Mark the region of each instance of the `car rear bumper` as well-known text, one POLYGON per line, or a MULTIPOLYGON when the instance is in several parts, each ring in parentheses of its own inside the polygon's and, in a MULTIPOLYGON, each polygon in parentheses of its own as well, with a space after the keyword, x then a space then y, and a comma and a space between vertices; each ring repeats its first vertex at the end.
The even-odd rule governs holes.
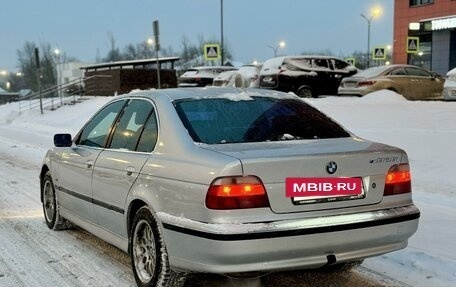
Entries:
POLYGON ((359 96, 363 96, 370 92, 372 92, 365 88, 343 88, 339 87, 338 90, 338 95, 350 95, 359 96))
POLYGON ((233 273, 257 271, 286 270, 302 268, 317 268, 327 265, 329 261, 341 262, 360 259, 401 249, 407 246, 407 241, 417 230, 420 213, 417 207, 413 205, 402 207, 354 214, 329 216, 325 217, 264 223, 246 224, 213 224, 198 222, 162 213, 156 214, 163 225, 163 233, 169 256, 170 264, 177 269, 200 272, 223 273, 233 273))

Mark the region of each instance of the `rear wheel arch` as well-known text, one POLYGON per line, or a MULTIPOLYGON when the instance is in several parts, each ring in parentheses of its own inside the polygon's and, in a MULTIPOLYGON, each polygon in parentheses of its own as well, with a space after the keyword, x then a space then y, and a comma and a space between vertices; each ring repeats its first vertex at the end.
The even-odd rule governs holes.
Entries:
POLYGON ((387 90, 398 93, 397 89, 393 87, 389 87, 388 89, 387 87, 387 90))
POLYGON ((130 239, 130 233, 131 227, 133 223, 134 218, 136 214, 142 207, 147 206, 147 205, 144 201, 139 199, 136 199, 132 201, 129 206, 127 216, 127 233, 129 236, 130 239))

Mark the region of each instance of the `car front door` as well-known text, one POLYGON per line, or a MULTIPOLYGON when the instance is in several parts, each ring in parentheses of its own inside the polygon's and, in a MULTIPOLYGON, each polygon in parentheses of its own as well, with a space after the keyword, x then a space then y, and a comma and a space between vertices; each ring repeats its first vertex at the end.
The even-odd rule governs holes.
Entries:
POLYGON ((59 203, 61 207, 80 217, 92 222, 95 222, 92 203, 92 192, 91 181, 94 164, 105 145, 113 125, 125 104, 125 100, 119 100, 106 106, 97 113, 85 126, 76 137, 72 146, 62 151, 56 187, 59 193, 59 203))
POLYGON ((157 121, 152 102, 145 99, 132 99, 128 104, 115 127, 111 140, 106 149, 102 151, 96 161, 93 174, 92 184, 94 211, 98 225, 122 237, 127 238, 127 230, 124 215, 126 211, 126 198, 140 171, 150 155, 150 153, 154 148, 157 137, 157 121))

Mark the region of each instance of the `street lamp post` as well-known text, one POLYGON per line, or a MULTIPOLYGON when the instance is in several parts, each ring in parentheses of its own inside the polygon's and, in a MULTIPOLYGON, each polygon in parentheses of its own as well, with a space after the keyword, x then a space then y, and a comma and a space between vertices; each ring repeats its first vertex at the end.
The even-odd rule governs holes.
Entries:
POLYGON ((370 33, 371 21, 376 17, 380 15, 381 11, 379 7, 375 7, 371 12, 370 18, 361 13, 360 16, 366 20, 368 24, 367 44, 367 62, 366 64, 367 68, 370 67, 370 33))
POLYGON ((221 15, 220 20, 221 18, 221 49, 220 47, 221 64, 223 67, 224 63, 224 37, 223 20, 223 0, 220 0, 220 5, 221 9, 220 11, 221 15))
POLYGON ((273 49, 274 53, 274 57, 277 57, 277 51, 279 48, 283 48, 285 47, 285 43, 286 42, 282 41, 276 46, 268 45, 269 48, 273 49))
POLYGON ((63 106, 62 91, 61 92, 62 87, 61 86, 62 82, 61 79, 62 75, 61 68, 61 60, 60 55, 61 53, 59 49, 57 47, 54 51, 55 56, 56 54, 57 62, 57 87, 58 95, 60 99, 60 105, 63 106))

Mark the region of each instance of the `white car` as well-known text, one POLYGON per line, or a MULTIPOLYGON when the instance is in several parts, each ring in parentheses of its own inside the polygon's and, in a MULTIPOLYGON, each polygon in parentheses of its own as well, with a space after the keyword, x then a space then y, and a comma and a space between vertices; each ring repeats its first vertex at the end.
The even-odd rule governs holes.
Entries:
POLYGON ((245 65, 241 67, 240 66, 239 70, 234 70, 223 72, 217 76, 214 80, 213 85, 216 86, 227 87, 250 88, 255 88, 259 87, 259 73, 261 69, 261 65, 245 65))
POLYGON ((443 89, 443 94, 444 100, 456 100, 456 68, 454 68, 447 73, 447 77, 444 84, 443 89))
POLYGON ((228 66, 203 66, 199 67, 192 68, 186 71, 183 75, 179 77, 178 82, 178 87, 201 87, 212 86, 214 78, 215 78, 221 73, 227 71, 237 70, 236 68, 228 66))

